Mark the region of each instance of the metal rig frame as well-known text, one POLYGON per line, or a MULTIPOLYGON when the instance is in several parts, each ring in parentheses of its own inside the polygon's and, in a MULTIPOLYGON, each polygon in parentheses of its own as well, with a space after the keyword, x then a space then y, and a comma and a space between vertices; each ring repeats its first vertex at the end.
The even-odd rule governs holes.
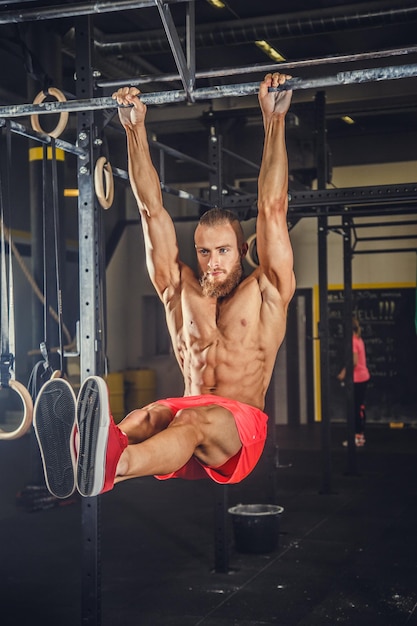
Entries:
MULTIPOLYGON (((238 75, 254 71, 284 71, 308 66, 405 55, 417 51, 417 47, 287 63, 220 69, 209 72, 195 72, 195 47, 194 0, 120 0, 116 2, 81 2, 60 6, 0 12, 0 24, 52 19, 60 17, 76 17, 76 46, 77 100, 64 103, 49 103, 0 107, 0 126, 6 124, 4 120, 34 113, 42 114, 65 111, 77 111, 77 146, 56 139, 56 146, 77 156, 79 195, 80 346, 82 379, 92 374, 104 374, 103 347, 104 328, 103 313, 105 264, 102 253, 100 219, 94 196, 93 171, 99 148, 97 131, 98 117, 92 112, 116 107, 114 100, 101 96, 98 90, 108 87, 117 87, 120 81, 93 82, 91 36, 93 14, 157 6, 179 74, 131 79, 130 84, 181 80, 184 89, 143 95, 143 100, 149 103, 190 101, 195 102, 201 99, 257 94, 258 83, 224 85, 201 89, 195 89, 195 78, 238 75), (178 2, 186 2, 186 54, 182 48, 169 6, 178 2)), ((325 92, 319 91, 316 98, 318 139, 317 152, 318 189, 291 193, 289 205, 289 223, 295 224, 300 218, 315 217, 318 221, 319 287, 320 295, 320 343, 322 412, 323 492, 331 493, 330 425, 328 387, 327 268, 327 233, 335 226, 329 227, 328 217, 340 216, 344 250, 345 319, 350 321, 352 309, 352 278, 351 263, 353 254, 352 235, 355 216, 390 216, 416 213, 417 184, 337 189, 326 189, 325 92)), ((88 498, 83 501, 82 516, 83 538, 82 625, 99 626, 101 619, 100 595, 99 498, 88 498)), ((222 139, 213 129, 209 139, 209 203, 234 210, 244 219, 256 216, 256 197, 252 194, 223 194, 223 158, 222 139)), ((291 86, 295 89, 323 89, 329 86, 417 76, 417 65, 399 65, 390 67, 339 73, 333 76, 307 81, 293 78, 291 86)), ((216 571, 228 571, 228 555, 226 531, 227 490, 220 490, 216 501, 215 562, 216 571)), ((11 131, 43 143, 51 143, 48 136, 28 129, 12 120, 11 131)), ((348 467, 351 472, 356 471, 355 449, 348 446, 348 467)), ((346 332, 346 348, 347 366, 352 371, 350 339, 351 333, 346 332)), ((115 175, 127 180, 127 173, 114 169, 115 175)), ((188 194, 188 198, 200 204, 204 203, 188 194)), ((154 142, 163 151, 173 150, 154 142)), ((162 185, 165 191, 180 194, 162 185)), ((348 401, 352 403, 352 389, 348 401)))

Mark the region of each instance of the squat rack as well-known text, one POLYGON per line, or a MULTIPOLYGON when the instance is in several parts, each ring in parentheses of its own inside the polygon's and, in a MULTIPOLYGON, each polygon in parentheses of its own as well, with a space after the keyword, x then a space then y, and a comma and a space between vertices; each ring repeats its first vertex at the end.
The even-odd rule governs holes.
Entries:
MULTIPOLYGON (((94 198, 93 169, 99 150, 95 116, 92 112, 116 107, 114 101, 109 98, 95 97, 98 88, 107 85, 94 82, 92 74, 92 14, 157 6, 176 62, 179 73, 168 80, 181 79, 184 89, 143 95, 144 101, 152 104, 185 101, 195 101, 231 96, 251 95, 257 92, 258 84, 223 85, 200 90, 194 88, 195 78, 200 76, 195 72, 194 47, 194 5, 192 0, 122 0, 116 4, 107 2, 86 2, 19 12, 5 11, 0 14, 0 24, 70 16, 75 18, 76 48, 77 100, 66 103, 46 103, 42 105, 18 105, 11 107, 0 107, 0 125, 4 125, 4 118, 35 113, 42 114, 67 111, 77 111, 77 146, 57 139, 56 146, 78 157, 79 216, 80 333, 81 377, 104 372, 102 349, 104 326, 102 315, 104 295, 100 218, 94 198), (187 2, 187 58, 186 60, 168 8, 177 2, 187 2)), ((322 91, 317 97, 319 136, 317 155, 318 159, 319 189, 305 192, 292 192, 289 205, 289 218, 318 217, 319 274, 320 302, 322 379, 325 380, 328 355, 326 314, 327 308, 327 265, 326 236, 329 229, 327 217, 336 215, 347 216, 343 223, 347 234, 351 227, 349 219, 355 215, 370 215, 374 213, 369 204, 378 202, 386 215, 414 213, 417 199, 417 185, 393 185, 347 189, 325 189, 326 156, 325 151, 325 99, 322 91)), ((83 549, 82 623, 89 626, 100 625, 100 598, 98 593, 100 580, 99 545, 99 498, 84 499, 82 508, 83 549)), ((293 80, 294 89, 319 89, 334 85, 397 79, 417 76, 417 65, 403 65, 394 67, 340 73, 335 76, 309 81, 293 80)), ((213 135, 210 182, 210 200, 224 207, 244 211, 247 218, 255 215, 254 196, 249 194, 222 196, 222 154, 221 137, 213 135)), ((322 388, 323 412, 323 492, 331 492, 331 469, 327 453, 330 449, 329 438, 326 388, 322 388)), ((45 143, 51 142, 48 136, 30 131, 15 122, 11 122, 11 131, 45 143)), ((285 70, 313 63, 307 62, 262 66, 259 71, 268 69, 285 70)), ((370 54, 368 58, 379 58, 393 53, 391 52, 370 54)), ((398 55, 416 51, 410 48, 398 51, 398 55)), ((125 174, 113 168, 114 173, 125 179, 125 174)), ((349 277, 347 271, 344 281, 349 291, 349 277)), ((340 57, 336 61, 354 60, 340 57)), ((322 63, 332 62, 323 58, 322 63)))

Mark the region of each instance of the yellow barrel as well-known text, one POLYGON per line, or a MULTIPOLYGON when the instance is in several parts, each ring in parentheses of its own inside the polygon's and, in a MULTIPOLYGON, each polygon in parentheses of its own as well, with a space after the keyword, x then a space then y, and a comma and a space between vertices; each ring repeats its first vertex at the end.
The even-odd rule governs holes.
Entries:
POLYGON ((111 372, 105 378, 109 392, 109 397, 111 412, 115 422, 118 423, 126 416, 125 401, 124 376, 123 372, 111 372))
POLYGON ((137 370, 126 370, 124 373, 126 395, 125 393, 126 407, 127 412, 140 408, 156 400, 156 375, 154 370, 146 369, 141 369, 137 370))

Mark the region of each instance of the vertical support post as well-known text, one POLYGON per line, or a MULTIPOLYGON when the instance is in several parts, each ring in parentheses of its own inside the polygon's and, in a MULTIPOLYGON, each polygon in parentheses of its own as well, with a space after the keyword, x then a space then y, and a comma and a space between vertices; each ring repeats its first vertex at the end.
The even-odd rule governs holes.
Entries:
POLYGON ((194 0, 187 2, 186 9, 186 57, 187 65, 189 70, 190 88, 194 90, 195 82, 196 65, 195 58, 195 4, 194 0))
MULTIPOLYGON (((227 530, 228 485, 220 486, 216 485, 215 494, 216 494, 215 503, 215 573, 223 573, 229 571, 229 554, 227 530)), ((215 172, 210 172, 210 188, 209 195, 212 206, 222 207, 222 147, 221 136, 217 135, 214 124, 210 127, 209 150, 209 164, 215 168, 215 172)))
MULTIPOLYGON (((328 279, 327 272, 328 262, 327 247, 328 219, 327 215, 321 215, 318 219, 318 262, 319 284, 319 300, 320 320, 319 325, 320 347, 321 391, 321 409, 322 417, 321 432, 322 454, 322 485, 321 492, 325 494, 331 493, 332 489, 331 444, 329 402, 329 347, 328 324, 328 279)), ((321 91, 316 94, 316 127, 317 181, 318 189, 325 189, 327 178, 327 151, 325 109, 326 101, 325 92, 321 91)))
POLYGON ((210 127, 209 150, 209 164, 215 168, 214 172, 210 171, 210 184, 209 197, 211 205, 222 208, 223 204, 222 183, 222 136, 217 134, 214 124, 210 127))
MULTIPOLYGON (((95 201, 94 190, 94 115, 93 111, 84 111, 77 114, 77 123, 78 145, 86 149, 86 158, 77 158, 79 196, 78 203, 79 225, 79 272, 80 294, 80 368, 81 382, 88 376, 104 372, 101 360, 102 326, 100 317, 102 312, 100 292, 103 269, 100 264, 99 243, 98 213, 95 201)), ((100 626, 101 620, 99 526, 99 497, 82 499, 82 572, 81 609, 83 626, 100 626)), ((78 98, 91 98, 93 94, 92 65, 91 57, 92 25, 90 16, 75 18, 76 42, 76 89, 78 98)))
POLYGON ((345 379, 346 411, 348 438, 347 463, 347 473, 352 475, 357 474, 357 459, 355 443, 354 389, 353 382, 352 324, 353 303, 352 280, 352 238, 351 234, 352 220, 350 216, 347 215, 342 218, 343 230, 343 251, 344 273, 344 350, 346 373, 345 379))
POLYGON ((227 521, 228 499, 229 488, 228 485, 220 485, 216 484, 215 487, 215 573, 227 573, 229 570, 229 546, 227 528, 227 521))
POLYGON ((266 457, 267 461, 269 484, 268 496, 271 503, 278 504, 278 480, 279 458, 279 448, 277 440, 275 413, 275 386, 273 382, 275 377, 275 368, 274 370, 273 377, 266 394, 264 411, 269 417, 268 423, 267 438, 265 448, 263 455, 266 457))

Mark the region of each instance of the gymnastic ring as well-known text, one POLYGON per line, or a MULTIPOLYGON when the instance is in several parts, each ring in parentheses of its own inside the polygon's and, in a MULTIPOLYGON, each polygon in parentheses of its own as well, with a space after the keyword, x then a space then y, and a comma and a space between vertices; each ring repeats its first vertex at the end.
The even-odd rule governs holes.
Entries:
POLYGON ((23 417, 18 427, 12 431, 0 431, 0 440, 13 440, 22 437, 29 429, 32 423, 33 411, 33 403, 31 395, 25 387, 19 382, 13 379, 9 381, 9 387, 20 396, 23 408, 23 417))
POLYGON ((254 260, 253 255, 255 249, 256 243, 256 233, 254 233, 247 239, 248 251, 246 257, 245 257, 250 266, 254 268, 258 268, 259 267, 259 263, 254 260))
POLYGON ((102 208, 107 209, 112 205, 114 197, 114 180, 111 165, 104 156, 98 158, 95 166, 94 175, 94 182, 97 198, 102 208), (103 175, 104 173, 105 189, 103 182, 103 175))
MULTIPOLYGON (((55 138, 59 137, 67 126, 69 116, 69 112, 61 112, 58 123, 52 131, 47 132, 42 129, 39 123, 39 114, 31 114, 31 123, 33 130, 43 133, 55 138)), ((47 91, 48 94, 56 98, 60 102, 66 102, 66 97, 58 88, 50 87, 47 91)), ((41 104, 46 99, 46 94, 41 90, 36 96, 32 104, 41 104)))

